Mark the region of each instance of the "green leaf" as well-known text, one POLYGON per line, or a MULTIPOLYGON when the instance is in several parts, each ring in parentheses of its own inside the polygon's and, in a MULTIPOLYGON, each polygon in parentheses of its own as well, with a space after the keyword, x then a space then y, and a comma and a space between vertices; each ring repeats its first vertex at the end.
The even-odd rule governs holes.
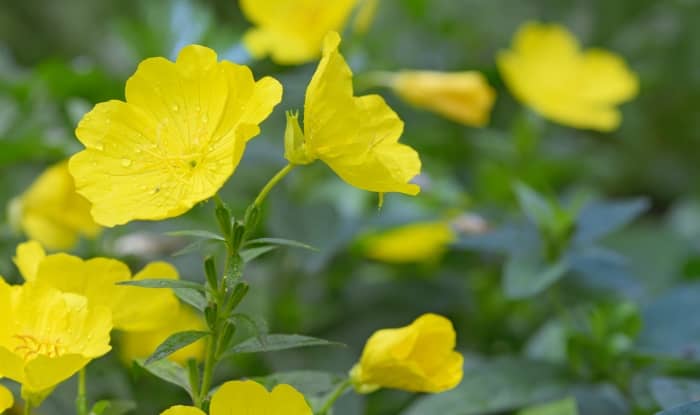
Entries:
POLYGON ((419 398, 401 415, 477 415, 495 412, 505 412, 547 400, 558 399, 568 395, 568 391, 571 385, 563 370, 557 366, 540 362, 511 358, 501 358, 489 361, 471 361, 465 366, 463 382, 454 389, 440 394, 428 395, 419 398))
POLYGON ((583 208, 577 220, 577 231, 574 237, 574 242, 579 243, 590 243, 622 228, 637 218, 649 208, 650 204, 648 199, 643 197, 629 200, 612 202, 595 202, 588 205, 583 208))
POLYGON ((554 212, 548 201, 524 183, 519 182, 515 184, 515 191, 521 208, 529 219, 536 225, 539 227, 544 227, 551 219, 554 215, 554 212))
POLYGON ((345 376, 331 372, 302 370, 300 371, 278 372, 264 377, 255 378, 255 380, 261 383, 270 389, 279 384, 289 384, 306 396, 323 395, 334 390, 337 385, 345 380, 345 376))
POLYGON ((654 399, 662 409, 669 409, 688 402, 700 399, 700 380, 693 379, 661 377, 652 379, 649 384, 649 388, 654 399))
POLYGON ((152 278, 154 279, 131 280, 118 282, 117 285, 125 285, 136 286, 146 288, 183 288, 196 290, 204 293, 205 288, 202 284, 190 281, 164 278, 152 278))
POLYGON ((700 401, 695 401, 697 402, 692 402, 677 406, 657 413, 657 415, 700 415, 700 401))
POLYGON ((279 247, 273 245, 269 245, 265 246, 247 249, 240 251, 240 255, 244 262, 249 262, 258 257, 264 254, 274 250, 279 247))
POLYGON ((565 275, 569 269, 569 265, 565 259, 561 259, 553 264, 545 264, 535 255, 514 255, 509 257, 505 265, 504 271, 503 284, 505 294, 508 298, 517 299, 529 297, 533 296, 541 292, 553 284, 565 275))
POLYGON ((175 352, 210 334, 209 332, 203 331, 182 331, 174 334, 170 336, 162 343, 158 347, 155 351, 146 361, 146 365, 161 360, 175 352))
POLYGON ((310 250, 315 251, 319 251, 318 249, 310 245, 297 241, 288 239, 276 238, 259 238, 247 241, 245 245, 273 245, 293 247, 301 248, 310 250))
POLYGON ((204 230, 183 230, 179 231, 166 232, 166 235, 173 236, 188 236, 212 240, 225 241, 224 237, 216 233, 204 230))
POLYGON ((564 399, 552 402, 550 402, 529 407, 518 412, 518 415, 578 415, 578 411, 576 399, 572 397, 569 397, 564 399))
POLYGON ((131 401, 125 400, 103 400, 95 403, 93 407, 90 412, 90 415, 123 415, 133 410, 137 407, 135 403, 131 401))
POLYGON ((189 288, 174 288, 173 290, 176 296, 180 299, 198 310, 203 312, 207 305, 207 300, 200 290, 189 288))
POLYGON ((144 369, 155 376, 165 381, 178 386, 186 390, 192 397, 192 390, 189 384, 189 378, 186 369, 176 363, 169 360, 161 360, 146 364, 144 359, 138 359, 134 361, 144 369))
POLYGON ((171 256, 179 256, 187 254, 194 252, 203 251, 206 249, 209 249, 219 245, 221 241, 210 240, 212 239, 203 240, 205 239, 201 239, 195 241, 188 244, 184 247, 171 254, 171 256))
POLYGON ((259 338, 251 338, 231 347, 228 351, 224 353, 224 356, 230 356, 239 353, 251 353, 275 351, 305 347, 318 346, 344 346, 344 344, 307 336, 291 334, 272 334, 265 336, 265 343, 262 343, 259 338))

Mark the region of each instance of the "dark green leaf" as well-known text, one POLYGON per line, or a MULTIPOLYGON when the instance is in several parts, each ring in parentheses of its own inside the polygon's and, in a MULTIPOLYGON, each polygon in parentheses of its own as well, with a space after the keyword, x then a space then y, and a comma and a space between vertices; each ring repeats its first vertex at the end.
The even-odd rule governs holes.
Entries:
POLYGON ((468 363, 465 367, 463 381, 457 388, 440 394, 430 395, 418 398, 402 415, 474 415, 495 412, 504 412, 548 400, 561 398, 568 395, 570 384, 563 370, 556 366, 544 363, 510 358, 503 358, 492 361, 468 363))
POLYGON ((207 304, 207 300, 200 290, 193 289, 189 288, 174 288, 173 290, 176 296, 183 301, 188 304, 200 311, 204 311, 207 304))
POLYGON ((278 238, 260 238, 247 241, 245 245, 273 245, 294 247, 306 249, 314 251, 318 251, 318 249, 312 246, 298 241, 286 239, 278 238))
POLYGON ((631 222, 647 210, 650 204, 648 198, 637 198, 629 200, 613 202, 595 202, 590 204, 583 208, 577 220, 577 230, 574 236, 574 242, 579 243, 590 243, 602 237, 622 228, 631 222))
POLYGON ((543 226, 549 222, 554 215, 554 212, 548 201, 528 186, 522 183, 516 183, 515 188, 516 194, 521 208, 530 220, 539 227, 543 226))
POLYGON ((543 291, 564 276, 569 269, 568 263, 563 259, 553 264, 545 264, 535 255, 531 256, 523 255, 514 255, 509 257, 505 265, 503 281, 504 291, 507 297, 515 299, 533 296, 543 291))
POLYGON ((173 236, 188 236, 212 240, 225 241, 224 237, 216 233, 204 230, 183 230, 179 231, 166 232, 166 235, 173 236))
POLYGON ((649 388, 654 399, 662 409, 669 409, 682 404, 693 401, 700 400, 700 380, 680 378, 671 378, 665 377, 663 378, 655 378, 650 381, 649 388))
POLYGON ((182 331, 174 334, 170 336, 162 343, 158 347, 155 351, 146 361, 146 365, 158 361, 187 346, 204 337, 209 335, 209 332, 203 331, 182 331))
POLYGON ((518 412, 518 415, 578 415, 578 410, 575 398, 569 397, 564 399, 532 406, 524 409, 518 412))
POLYGON ((185 390, 192 396, 192 391, 188 379, 188 374, 186 369, 176 363, 169 360, 161 360, 146 364, 144 359, 137 359, 136 363, 150 373, 159 378, 172 384, 179 386, 185 390))
POLYGON ((90 415, 123 415, 137 408, 135 402, 124 400, 114 400, 110 401, 106 400, 96 402, 90 412, 90 415))
POLYGON ((333 342, 317 338, 307 336, 291 334, 272 334, 265 336, 265 343, 262 343, 259 338, 251 338, 235 345, 223 355, 228 356, 239 353, 251 353, 275 351, 304 347, 319 346, 345 346, 341 343, 333 342))
POLYGON ((132 280, 117 282, 118 285, 125 285, 136 286, 146 288, 181 288, 197 290, 197 291, 204 292, 204 288, 202 284, 190 281, 164 278, 150 278, 152 279, 132 280))
POLYGON ((692 402, 677 406, 657 413, 657 415, 700 415, 700 401, 695 401, 697 402, 692 402))
POLYGON ((265 246, 259 247, 246 249, 241 251, 240 255, 244 262, 249 262, 258 257, 273 250, 277 249, 277 246, 271 245, 267 245, 269 246, 265 246))

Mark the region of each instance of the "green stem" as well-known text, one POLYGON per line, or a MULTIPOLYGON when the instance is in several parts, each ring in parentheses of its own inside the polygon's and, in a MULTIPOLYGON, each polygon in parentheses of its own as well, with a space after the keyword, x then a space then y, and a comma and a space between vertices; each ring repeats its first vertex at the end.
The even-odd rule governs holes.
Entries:
POLYGON ((78 388, 76 400, 77 414, 80 415, 88 415, 87 405, 86 386, 86 370, 84 367, 79 371, 78 382, 78 388))
POLYGON ((23 413, 25 415, 31 415, 32 411, 31 405, 28 399, 25 403, 23 413))
POLYGON ((195 405, 202 410, 212 384, 214 369, 217 363, 216 358, 217 353, 216 349, 218 341, 218 333, 215 331, 208 340, 206 352, 199 397, 195 405))
POLYGON ((262 189, 254 201, 254 205, 261 206, 265 199, 268 194, 276 184, 284 178, 296 165, 288 164, 275 174, 262 189))
POLYGON ((350 379, 346 379, 336 387, 336 388, 326 401, 323 406, 320 410, 317 415, 326 415, 331 409, 337 400, 350 388, 351 384, 350 379))

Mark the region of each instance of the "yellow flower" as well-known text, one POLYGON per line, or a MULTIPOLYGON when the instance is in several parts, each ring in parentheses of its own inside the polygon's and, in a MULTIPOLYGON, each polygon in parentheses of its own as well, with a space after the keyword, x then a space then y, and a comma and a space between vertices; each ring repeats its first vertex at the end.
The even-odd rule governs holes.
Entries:
MULTIPOLYGON (((99 304, 107 307, 111 310, 114 327, 121 330, 132 331, 143 331, 156 329, 167 323, 178 310, 179 302, 172 291, 168 289, 158 289, 116 285, 117 282, 131 280, 132 276, 127 265, 117 260, 105 258, 95 258, 87 260, 61 253, 46 256, 38 242, 31 241, 19 245, 14 260, 26 281, 46 283, 62 291, 87 297, 91 304, 99 304)), ((133 277, 133 280, 160 278, 179 279, 177 270, 169 264, 162 262, 155 262, 149 264, 133 277)))
POLYGON ((370 26, 374 19, 379 5, 379 0, 361 0, 353 24, 353 29, 356 33, 363 34, 369 30, 370 26))
POLYGON ((256 83, 249 68, 226 61, 218 62, 215 51, 202 46, 191 45, 182 49, 175 63, 162 58, 149 58, 140 63, 135 73, 126 83, 126 102, 114 100, 98 104, 79 123, 75 134, 87 148, 70 158, 70 171, 75 179, 77 190, 93 204, 91 214, 97 222, 106 226, 112 226, 138 219, 156 220, 177 216, 189 210, 193 205, 214 195, 233 173, 241 158, 247 142, 259 133, 258 125, 270 114, 274 106, 281 100, 282 86, 274 79, 266 77, 256 83))
MULTIPOLYGON (((188 307, 183 306, 177 311, 171 311, 169 317, 164 321, 165 325, 155 330, 149 331, 132 331, 124 333, 120 338, 119 347, 120 356, 124 362, 130 365, 132 361, 139 358, 146 358, 152 354, 159 345, 171 335, 178 332, 193 330, 203 331, 207 329, 205 323, 199 316, 188 307)), ((180 364, 185 364, 191 358, 201 360, 204 352, 204 340, 200 340, 168 356, 169 359, 180 364)))
POLYGON ((492 107, 495 101, 495 91, 488 83, 485 77, 479 71, 449 72, 425 71, 402 71, 395 74, 390 75, 390 85, 400 97, 414 106, 438 113, 449 119, 466 125, 479 127, 488 124, 492 107))
POLYGON ((463 356, 454 350, 456 339, 456 334, 451 322, 444 317, 433 314, 424 314, 407 327, 379 330, 370 337, 366 344, 360 362, 351 370, 351 379, 359 393, 369 393, 381 387, 393 388, 416 392, 442 392, 453 388, 460 383, 463 373, 463 356))
POLYGON ((11 408, 14 404, 14 399, 12 393, 8 389, 1 385, 0 386, 0 413, 2 413, 6 410, 11 408))
POLYGON ((304 63, 315 59, 319 54, 324 37, 330 31, 340 31, 344 26, 358 0, 240 0, 240 6, 244 15, 256 26, 246 33, 243 40, 246 47, 254 57, 261 58, 269 54, 276 63, 289 65, 304 63))
POLYGON ((512 50, 502 51, 498 57, 498 67, 507 85, 516 98, 551 120, 572 127, 608 131, 616 129, 622 120, 618 105, 635 97, 638 92, 638 79, 620 56, 601 49, 590 49, 582 51, 573 35, 562 26, 530 22, 522 26, 514 37, 512 50))
POLYGON ((101 228, 95 223, 90 214, 90 203, 76 192, 74 182, 68 170, 68 163, 64 161, 50 167, 40 175, 24 194, 12 200, 9 207, 10 223, 18 230, 22 230, 29 238, 37 240, 50 249, 71 249, 76 243, 79 236, 96 237, 101 228))
MULTIPOLYGON (((212 398, 209 411, 210 415, 247 414, 284 415, 312 415, 312 411, 306 402, 303 395, 289 385, 284 384, 278 385, 269 393, 263 386, 253 381, 230 381, 223 384, 214 394, 212 398)), ((161 413, 161 415, 204 415, 204 412, 196 408, 185 406, 174 406, 161 413)))
POLYGON ((392 263, 402 263, 423 262, 439 259, 445 252, 449 244, 455 240, 455 233, 448 223, 441 221, 436 222, 424 222, 408 224, 373 235, 364 241, 364 252, 367 257, 377 260, 392 263))
POLYGON ((409 146, 397 143, 403 130, 403 122, 379 95, 353 96, 352 73, 338 49, 340 37, 336 32, 330 32, 324 42, 323 57, 306 91, 304 114, 304 132, 302 132, 295 115, 287 114, 286 155, 292 164, 305 164, 319 158, 345 181, 358 188, 379 193, 398 192, 415 195, 421 190, 418 185, 409 183, 420 171, 421 163, 416 151, 409 146))
POLYGON ((88 301, 85 297, 76 294, 62 292, 47 284, 38 282, 10 287, 4 280, 0 279, 0 375, 22 384, 23 396, 32 396, 44 393, 71 376, 86 365, 91 360, 107 353, 110 349, 109 334, 112 327, 111 314, 108 308, 88 301))

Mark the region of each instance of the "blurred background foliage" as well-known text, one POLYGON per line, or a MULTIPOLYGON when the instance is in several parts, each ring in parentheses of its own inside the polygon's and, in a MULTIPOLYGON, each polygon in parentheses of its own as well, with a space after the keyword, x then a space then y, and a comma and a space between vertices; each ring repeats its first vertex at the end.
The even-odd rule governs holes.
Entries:
MULTIPOLYGON (((336 414, 475 414, 513 412, 534 404, 574 396, 581 415, 650 413, 700 398, 700 162, 700 43, 700 3, 695 0, 526 0, 381 0, 375 21, 366 35, 347 35, 343 47, 361 88, 362 73, 373 69, 482 70, 499 93, 490 124, 483 129, 465 127, 414 108, 379 90, 406 122, 403 141, 417 149, 423 161, 420 197, 389 195, 378 212, 376 196, 341 183, 321 162, 295 171, 272 193, 265 215, 265 235, 299 240, 319 248, 319 253, 284 248, 270 253, 247 269, 253 290, 243 307, 264 317, 273 333, 302 333, 343 342, 350 346, 237 356, 219 380, 290 370, 347 371, 356 360, 367 337, 378 328, 404 325, 427 310, 448 315, 456 324, 459 348, 467 354, 464 382, 447 394, 423 397, 397 391, 382 391, 367 397, 348 395, 340 400, 336 414), (611 134, 575 130, 549 123, 518 104, 505 88, 494 65, 497 51, 507 48, 518 26, 528 20, 559 22, 574 32, 585 46, 603 47, 622 55, 640 78, 640 96, 622 107, 624 122, 611 134), (368 233, 415 221, 449 219, 461 232, 444 257, 418 264, 386 264, 363 256, 363 237, 368 233)), ((151 56, 174 57, 184 44, 199 43, 215 48, 222 58, 250 64, 256 76, 273 75, 285 85, 284 101, 264 125, 221 195, 240 214, 258 190, 283 163, 284 109, 301 109, 305 89, 316 63, 291 68, 249 58, 239 40, 248 26, 235 1, 7 0, 0 2, 0 206, 22 192, 45 167, 79 150, 73 131, 78 119, 98 101, 123 98, 123 84, 141 59, 151 56)), ((153 258, 168 258, 187 279, 202 280, 201 253, 168 257, 184 243, 163 233, 174 229, 213 228, 211 202, 178 219, 156 223, 138 223, 107 230, 98 242, 83 241, 78 251, 83 256, 103 255, 123 257, 136 267, 153 258)), ((126 367, 112 355, 91 365, 90 397, 139 401, 138 413, 156 413, 175 401, 186 402, 181 392, 138 369, 126 367)), ((0 273, 13 281, 19 278, 10 259, 19 240, 5 219, 1 229, 0 273)), ((72 404, 74 384, 67 383, 41 408, 41 413, 67 413, 72 404)))

